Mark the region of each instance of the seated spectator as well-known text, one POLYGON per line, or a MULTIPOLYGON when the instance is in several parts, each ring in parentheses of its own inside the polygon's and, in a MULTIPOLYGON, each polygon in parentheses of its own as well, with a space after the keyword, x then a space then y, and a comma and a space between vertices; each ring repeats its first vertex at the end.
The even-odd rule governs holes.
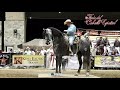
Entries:
POLYGON ((97 47, 96 55, 101 55, 100 49, 98 48, 97 47))
POLYGON ((118 50, 116 49, 114 49, 111 53, 112 56, 118 56, 119 54, 118 50))
POLYGON ((108 53, 107 47, 104 53, 105 56, 108 56, 109 55, 109 51, 108 53))

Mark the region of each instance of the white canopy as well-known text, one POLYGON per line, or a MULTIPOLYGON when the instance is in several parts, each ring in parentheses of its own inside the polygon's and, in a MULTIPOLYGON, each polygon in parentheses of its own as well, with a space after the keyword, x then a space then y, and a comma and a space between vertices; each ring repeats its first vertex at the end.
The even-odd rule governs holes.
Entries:
POLYGON ((23 48, 30 47, 35 48, 39 48, 40 49, 42 47, 48 48, 53 44, 51 43, 50 45, 46 45, 45 42, 46 42, 45 39, 34 39, 31 41, 27 42, 21 45, 23 45, 23 48))

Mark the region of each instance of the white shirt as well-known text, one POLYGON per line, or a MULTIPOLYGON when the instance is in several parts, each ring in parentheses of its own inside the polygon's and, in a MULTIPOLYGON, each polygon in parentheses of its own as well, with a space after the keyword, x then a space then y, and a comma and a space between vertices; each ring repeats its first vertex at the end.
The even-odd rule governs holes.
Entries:
POLYGON ((31 55, 31 51, 29 50, 30 51, 25 51, 24 54, 27 55, 31 55))
POLYGON ((46 52, 46 50, 41 50, 40 54, 41 52, 41 55, 44 55, 46 52))
POLYGON ((31 55, 35 55, 35 52, 33 51, 31 51, 31 55))

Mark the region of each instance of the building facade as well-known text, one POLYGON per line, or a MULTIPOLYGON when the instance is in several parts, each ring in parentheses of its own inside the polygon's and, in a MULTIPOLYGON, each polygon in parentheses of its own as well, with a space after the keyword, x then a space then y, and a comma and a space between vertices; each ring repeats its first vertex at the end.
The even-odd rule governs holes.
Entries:
MULTIPOLYGON (((18 47, 16 46, 25 42, 25 23, 26 25, 25 20, 25 13, 23 12, 5 12, 5 16, 6 20, 4 22, 4 51, 6 51, 6 48, 9 47, 13 47, 15 49, 18 47)), ((3 31, 1 29, 2 29, 1 25, 1 21, 0 23, 0 31, 3 31)), ((2 42, 1 43, 2 37, 0 37, 1 41, 0 39, 0 46, 2 42)), ((0 48, 1 50, 1 46, 0 48)))

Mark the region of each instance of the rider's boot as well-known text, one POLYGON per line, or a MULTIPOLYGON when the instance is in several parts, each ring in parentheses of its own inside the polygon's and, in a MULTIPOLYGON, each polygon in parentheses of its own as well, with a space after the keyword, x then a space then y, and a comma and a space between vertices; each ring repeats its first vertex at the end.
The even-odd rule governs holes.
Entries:
POLYGON ((72 48, 72 46, 69 46, 70 55, 73 55, 72 48))

